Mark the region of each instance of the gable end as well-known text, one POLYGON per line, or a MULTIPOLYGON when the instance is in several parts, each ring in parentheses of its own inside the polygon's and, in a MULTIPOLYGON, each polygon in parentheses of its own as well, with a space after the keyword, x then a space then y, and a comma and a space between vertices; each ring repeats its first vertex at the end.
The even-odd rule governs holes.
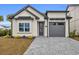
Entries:
POLYGON ((18 12, 11 16, 10 15, 10 19, 12 19, 17 15, 23 11, 25 10, 27 11, 34 16, 35 16, 36 19, 38 19, 40 18, 28 10, 26 10, 29 6, 30 7, 34 10, 40 14, 44 16, 44 18, 46 18, 47 20, 48 17, 40 12, 36 10, 36 9, 29 5, 27 6, 26 6, 18 11, 18 12))

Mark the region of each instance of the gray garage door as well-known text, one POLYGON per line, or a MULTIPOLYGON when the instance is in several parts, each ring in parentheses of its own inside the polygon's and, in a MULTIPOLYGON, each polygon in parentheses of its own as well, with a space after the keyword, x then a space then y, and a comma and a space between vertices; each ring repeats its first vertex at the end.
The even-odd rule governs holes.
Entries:
POLYGON ((65 23, 63 22, 49 22, 49 36, 52 37, 64 37, 65 35, 65 23))

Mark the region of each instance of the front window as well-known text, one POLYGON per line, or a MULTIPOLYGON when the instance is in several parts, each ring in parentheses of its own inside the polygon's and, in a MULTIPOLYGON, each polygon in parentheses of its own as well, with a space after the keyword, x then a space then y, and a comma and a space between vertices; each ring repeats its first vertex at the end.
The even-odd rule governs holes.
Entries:
POLYGON ((29 23, 25 23, 25 32, 30 30, 30 29, 29 26, 30 28, 29 23))
POLYGON ((19 31, 22 32, 24 31, 24 23, 19 23, 19 31))
POLYGON ((19 23, 19 32, 29 32, 30 30, 30 24, 28 23, 19 23))

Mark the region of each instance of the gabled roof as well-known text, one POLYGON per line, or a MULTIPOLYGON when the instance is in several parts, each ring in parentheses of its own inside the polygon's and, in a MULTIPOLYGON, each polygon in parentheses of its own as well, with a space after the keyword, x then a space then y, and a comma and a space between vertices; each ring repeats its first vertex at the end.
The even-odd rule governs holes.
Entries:
POLYGON ((39 17, 28 10, 25 10, 28 12, 34 16, 35 16, 36 19, 39 19, 39 17))
MULTIPOLYGON (((37 12, 42 15, 46 18, 48 17, 44 14, 43 14, 31 6, 29 5, 27 6, 25 6, 25 7, 21 9, 12 16, 10 18, 12 19, 13 18, 20 13, 29 7, 36 11, 37 12)), ((29 11, 31 14, 38 18, 38 17, 29 11)))

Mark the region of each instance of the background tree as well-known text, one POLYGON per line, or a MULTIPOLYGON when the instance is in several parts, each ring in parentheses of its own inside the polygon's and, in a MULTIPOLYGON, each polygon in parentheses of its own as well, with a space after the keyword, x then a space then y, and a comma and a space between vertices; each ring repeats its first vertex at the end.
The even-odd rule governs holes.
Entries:
POLYGON ((3 16, 0 16, 0 21, 3 21, 3 16))
POLYGON ((11 28, 9 31, 9 34, 12 38, 12 21, 11 21, 13 16, 13 14, 9 15, 7 15, 7 20, 11 22, 11 28))
POLYGON ((13 15, 12 13, 11 15, 7 15, 7 20, 11 22, 11 19, 13 15))

